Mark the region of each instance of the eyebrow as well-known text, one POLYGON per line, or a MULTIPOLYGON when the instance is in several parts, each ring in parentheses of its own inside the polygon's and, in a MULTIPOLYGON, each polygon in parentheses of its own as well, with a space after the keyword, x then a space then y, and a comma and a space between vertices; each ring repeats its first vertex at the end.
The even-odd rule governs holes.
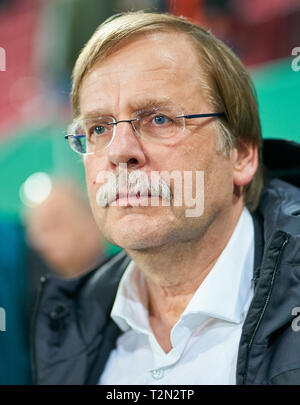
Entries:
POLYGON ((108 113, 103 109, 94 109, 96 110, 92 110, 84 114, 77 117, 76 120, 91 119, 93 119, 102 116, 110 116, 112 115, 108 113))
POLYGON ((133 111, 147 110, 153 108, 159 108, 166 107, 172 105, 172 103, 169 99, 165 98, 149 98, 145 99, 145 98, 141 100, 136 100, 131 103, 131 107, 133 111))
MULTIPOLYGON (((130 103, 130 108, 132 112, 136 112, 148 110, 155 108, 158 108, 167 107, 173 104, 172 103, 169 99, 165 98, 144 98, 140 100, 137 99, 130 103)), ((113 116, 113 114, 107 112, 107 109, 102 108, 99 108, 95 109, 88 112, 83 115, 81 115, 77 118, 78 120, 87 119, 93 119, 102 116, 113 116)))

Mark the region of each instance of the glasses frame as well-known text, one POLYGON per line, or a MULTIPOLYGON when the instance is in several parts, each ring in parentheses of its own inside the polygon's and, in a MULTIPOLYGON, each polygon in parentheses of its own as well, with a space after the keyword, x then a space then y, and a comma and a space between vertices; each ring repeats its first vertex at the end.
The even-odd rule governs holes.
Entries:
MULTIPOLYGON (((216 117, 220 117, 225 116, 227 115, 223 112, 219 112, 221 113, 211 113, 195 114, 179 115, 174 118, 192 119, 197 118, 216 117)), ((133 130, 137 135, 141 137, 133 123, 133 122, 138 120, 138 118, 134 118, 126 120, 121 120, 117 121, 114 117, 110 117, 114 119, 115 120, 107 124, 110 125, 114 125, 114 129, 111 141, 108 144, 108 145, 104 147, 106 148, 110 145, 114 138, 115 134, 115 130, 116 126, 118 123, 127 122, 131 124, 133 130)), ((75 138, 86 137, 86 135, 79 134, 77 135, 69 134, 64 136, 65 139, 69 141, 70 146, 73 151, 81 155, 92 155, 96 152, 92 152, 82 153, 78 151, 77 151, 72 147, 70 142, 70 138, 75 138)))

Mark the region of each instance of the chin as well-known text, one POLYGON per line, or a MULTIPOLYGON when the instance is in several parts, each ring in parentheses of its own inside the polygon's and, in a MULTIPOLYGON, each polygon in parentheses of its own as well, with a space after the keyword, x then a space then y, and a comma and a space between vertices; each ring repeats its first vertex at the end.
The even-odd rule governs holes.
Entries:
POLYGON ((131 239, 127 238, 126 240, 121 240, 112 242, 121 248, 126 251, 131 251, 136 250, 143 251, 157 248, 161 246, 161 243, 158 241, 153 241, 153 239, 149 240, 147 238, 139 239, 131 239))
POLYGON ((117 245, 123 249, 128 250, 132 249, 135 250, 150 248, 159 245, 159 241, 157 235, 155 235, 155 232, 151 232, 151 230, 145 231, 138 231, 134 229, 128 230, 128 228, 123 230, 119 228, 117 231, 110 234, 110 238, 113 242, 113 243, 117 245))
POLYGON ((99 228, 108 241, 124 249, 145 249, 153 247, 157 247, 165 243, 173 227, 176 226, 176 220, 172 212, 169 207, 141 208, 126 209, 126 208, 111 207, 106 210, 98 210, 97 221, 99 228))
POLYGON ((105 237, 113 243, 126 250, 129 249, 138 250, 151 248, 160 246, 163 242, 166 231, 167 230, 162 228, 161 223, 160 224, 155 221, 146 219, 141 216, 141 218, 123 218, 112 225, 106 228, 105 237))

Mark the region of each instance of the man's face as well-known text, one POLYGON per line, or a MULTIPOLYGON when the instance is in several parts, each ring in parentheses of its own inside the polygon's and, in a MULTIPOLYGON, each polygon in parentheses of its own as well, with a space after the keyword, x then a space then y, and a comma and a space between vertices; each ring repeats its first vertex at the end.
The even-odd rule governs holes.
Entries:
MULTIPOLYGON (((186 127, 182 135, 175 143, 165 144, 144 140, 137 136, 128 122, 118 123, 112 143, 104 150, 94 155, 85 156, 84 161, 88 191, 91 205, 96 221, 107 239, 127 250, 156 247, 199 238, 213 222, 220 212, 230 210, 233 198, 233 179, 232 159, 216 152, 216 131, 212 118, 198 118, 186 121, 186 127), (96 180, 100 171, 118 172, 119 163, 126 163, 129 172, 139 169, 150 177, 151 171, 179 171, 204 172, 204 211, 202 216, 187 218, 185 205, 174 206, 173 202, 168 206, 112 206, 100 207, 96 201, 97 192, 101 184, 96 180)), ((194 48, 185 35, 171 32, 137 37, 116 49, 113 53, 93 66, 83 79, 80 94, 80 110, 83 117, 96 112, 112 116, 119 120, 129 119, 132 113, 142 109, 152 101, 169 100, 186 114, 197 114, 213 112, 206 95, 201 86, 199 78, 204 77, 194 48)), ((171 182, 171 192, 175 191, 171 182)))
POLYGON ((43 255, 47 262, 52 266, 54 270, 60 270, 69 267, 74 256, 74 248, 80 242, 79 237, 80 224, 81 215, 77 205, 72 201, 71 197, 59 190, 55 190, 45 201, 34 209, 27 218, 27 231, 31 244, 43 255), (73 222, 76 217, 77 221, 73 222))
POLYGON ((77 200, 76 194, 66 191, 61 187, 55 187, 48 198, 38 206, 28 212, 26 224, 28 238, 31 245, 40 252, 52 269, 63 276, 70 276, 75 275, 75 271, 80 263, 85 263, 93 260, 93 257, 85 259, 89 252, 81 245, 85 246, 83 239, 87 231, 94 232, 87 220, 88 216, 85 209, 77 200))

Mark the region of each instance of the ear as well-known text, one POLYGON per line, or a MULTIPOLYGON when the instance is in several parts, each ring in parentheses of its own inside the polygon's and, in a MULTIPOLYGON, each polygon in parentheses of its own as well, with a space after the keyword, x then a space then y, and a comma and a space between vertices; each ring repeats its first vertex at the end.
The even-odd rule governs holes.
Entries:
POLYGON ((236 186, 245 186, 251 181, 254 176, 258 166, 258 149, 256 144, 250 143, 240 143, 232 150, 233 175, 233 181, 236 186))

